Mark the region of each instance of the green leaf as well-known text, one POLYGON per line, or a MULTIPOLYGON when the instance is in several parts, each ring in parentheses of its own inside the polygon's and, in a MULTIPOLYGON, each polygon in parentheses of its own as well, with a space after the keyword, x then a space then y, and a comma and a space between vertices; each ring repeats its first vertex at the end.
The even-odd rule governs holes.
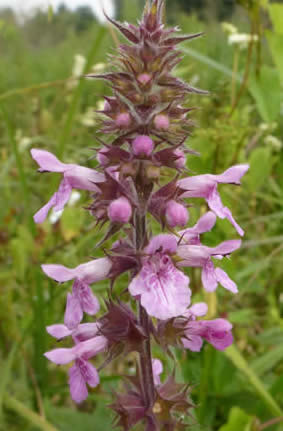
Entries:
POLYGON ((279 416, 283 415, 283 412, 272 396, 270 394, 265 388, 262 382, 254 371, 249 365, 245 359, 235 345, 233 345, 228 348, 225 351, 226 356, 232 361, 234 365, 249 381, 254 389, 257 393, 260 398, 262 399, 266 406, 273 415, 279 416))
POLYGON ((234 324, 243 325, 247 325, 251 324, 255 321, 256 315, 256 311, 251 308, 243 308, 245 309, 233 311, 229 313, 229 321, 234 324))
POLYGON ((61 224, 60 222, 61 231, 63 236, 66 241, 69 241, 77 236, 80 232, 80 230, 84 223, 86 214, 81 209, 72 207, 69 207, 65 208, 61 218, 61 224))
POLYGON ((250 363, 251 366, 254 371, 260 376, 269 371, 276 366, 279 362, 283 360, 283 345, 281 344, 256 359, 250 363))
POLYGON ((275 33, 282 34, 283 34, 283 5, 278 3, 274 3, 268 6, 268 10, 274 29, 275 33))
POLYGON ((30 259, 33 249, 33 238, 31 234, 26 225, 19 225, 17 232, 17 236, 11 240, 10 244, 11 252, 13 259, 13 265, 15 269, 17 276, 23 279, 29 264, 30 259))
POLYGON ((251 424, 253 420, 253 418, 246 413, 244 411, 237 407, 233 407, 230 411, 228 421, 225 425, 221 426, 221 428, 217 431, 250 431, 251 429, 251 424))
POLYGON ((268 66, 264 65, 261 69, 259 78, 254 74, 250 79, 249 86, 249 90, 256 102, 256 106, 259 113, 262 118, 266 123, 270 123, 277 120, 277 119, 280 114, 280 104, 281 100, 280 95, 280 78, 277 70, 268 66))
POLYGON ((75 410, 67 408, 61 408, 52 406, 51 404, 46 407, 47 417, 62 431, 70 431, 70 429, 74 431, 103 431, 112 429, 112 418, 107 407, 103 407, 100 403, 95 407, 93 414, 85 413, 75 410))
POLYGON ((255 191, 261 187, 265 183, 269 176, 271 171, 272 165, 272 158, 271 152, 269 148, 256 148, 252 153, 249 160, 250 168, 249 173, 245 179, 251 191, 255 191))
POLYGON ((266 31, 266 34, 270 49, 272 54, 273 60, 278 69, 279 75, 280 75, 281 85, 283 82, 283 57, 282 53, 283 39, 283 34, 277 34, 270 31, 266 31))

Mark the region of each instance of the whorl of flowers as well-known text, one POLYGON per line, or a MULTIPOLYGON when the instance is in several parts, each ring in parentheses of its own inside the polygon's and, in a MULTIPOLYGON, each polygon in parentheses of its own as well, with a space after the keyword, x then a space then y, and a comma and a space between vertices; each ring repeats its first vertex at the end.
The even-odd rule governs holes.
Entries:
POLYGON ((226 319, 204 320, 207 309, 206 303, 192 304, 189 276, 183 273, 183 267, 201 267, 203 287, 209 292, 214 291, 219 284, 233 293, 237 293, 237 286, 220 266, 214 266, 214 259, 221 260, 240 247, 241 240, 227 240, 212 248, 201 243, 200 235, 213 229, 217 217, 229 220, 241 236, 244 232, 234 219, 230 209, 223 205, 218 190, 220 184, 239 185, 242 177, 248 169, 248 165, 236 165, 217 175, 188 175, 186 171, 186 155, 191 151, 185 146, 193 125, 188 115, 191 109, 186 106, 187 98, 191 93, 205 93, 174 77, 173 70, 183 57, 176 47, 179 43, 196 38, 201 34, 178 36, 176 28, 165 28, 162 21, 164 1, 153 0, 146 5, 143 17, 138 26, 123 24, 110 20, 129 42, 119 47, 117 56, 113 57, 112 71, 102 75, 88 75, 93 78, 106 80, 112 89, 112 95, 105 97, 101 133, 106 137, 97 153, 98 170, 64 163, 45 150, 33 149, 31 153, 41 172, 56 172, 62 175, 60 186, 47 203, 34 215, 35 223, 43 222, 51 208, 57 211, 62 210, 70 198, 72 189, 88 190, 93 200, 88 209, 99 225, 109 225, 104 239, 109 240, 114 233, 121 232, 120 238, 105 252, 105 256, 71 268, 56 264, 46 264, 41 267, 46 275, 59 283, 73 281, 72 291, 67 294, 64 323, 47 327, 48 333, 60 341, 67 337, 72 337, 73 347, 61 347, 44 354, 48 359, 57 364, 73 363, 69 370, 69 382, 72 399, 79 403, 86 399, 89 389, 99 385, 99 373, 91 361, 97 355, 106 354, 105 365, 118 356, 133 351, 138 353, 140 360, 135 377, 129 378, 125 393, 117 395, 112 405, 117 417, 117 424, 127 431, 142 420, 147 431, 187 429, 182 419, 192 406, 188 398, 188 385, 177 384, 171 374, 163 384, 160 378, 162 364, 151 356, 151 343, 154 339, 168 354, 171 346, 199 352, 205 340, 220 351, 232 344, 231 324, 226 319), (193 226, 188 228, 189 215, 188 207, 195 198, 204 198, 210 210, 193 226), (104 304, 105 313, 94 320, 103 302, 95 293, 95 283, 110 279, 108 299, 104 304), (125 272, 129 273, 130 281, 119 297, 115 290, 115 284, 118 277, 125 272), (150 227, 152 216, 160 223, 163 233, 153 237, 150 227), (85 315, 90 316, 84 324, 85 315))

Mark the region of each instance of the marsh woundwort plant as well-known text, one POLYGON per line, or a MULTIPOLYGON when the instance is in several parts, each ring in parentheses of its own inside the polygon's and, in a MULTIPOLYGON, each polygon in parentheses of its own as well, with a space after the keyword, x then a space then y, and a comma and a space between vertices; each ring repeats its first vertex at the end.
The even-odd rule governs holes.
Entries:
POLYGON ((67 295, 64 323, 49 326, 46 331, 58 340, 71 337, 74 344, 71 348, 60 347, 45 354, 48 359, 57 364, 73 363, 69 370, 69 382, 72 399, 79 403, 86 399, 89 387, 93 388, 99 384, 99 373, 90 360, 97 355, 106 354, 105 366, 119 356, 135 351, 139 357, 136 376, 129 379, 125 392, 117 395, 111 406, 116 413, 117 424, 127 430, 142 420, 147 431, 187 429, 183 419, 191 404, 188 395, 188 385, 177 384, 172 374, 161 383, 162 362, 151 357, 151 344, 154 340, 169 355, 171 347, 190 349, 195 352, 200 351, 204 340, 221 351, 232 343, 232 326, 226 319, 204 320, 207 310, 206 303, 192 303, 189 277, 182 270, 187 267, 200 267, 203 287, 209 292, 214 291, 219 284, 233 293, 237 293, 237 286, 220 266, 214 267, 213 257, 219 261, 241 246, 241 240, 226 241, 213 248, 200 243, 200 235, 213 229, 217 217, 229 220, 241 236, 244 232, 234 219, 230 210, 223 205, 218 190, 218 185, 224 183, 238 185, 249 166, 237 164, 218 175, 207 174, 192 176, 186 169, 186 157, 191 151, 185 146, 192 124, 188 116, 191 110, 186 105, 188 94, 203 92, 174 77, 173 70, 183 57, 176 47, 179 43, 196 38, 202 34, 179 36, 176 28, 165 28, 163 22, 164 0, 153 0, 146 4, 142 19, 138 26, 111 21, 129 42, 119 47, 117 56, 112 57, 112 72, 90 77, 107 80, 112 89, 112 97, 106 96, 101 131, 106 137, 97 153, 98 170, 62 163, 50 152, 34 148, 31 153, 41 172, 56 172, 62 175, 60 186, 46 205, 37 212, 34 218, 37 223, 43 222, 51 208, 62 210, 69 199, 73 189, 88 190, 94 200, 88 209, 99 225, 108 224, 105 240, 120 232, 120 236, 105 253, 104 257, 95 259, 71 269, 61 265, 49 264, 41 266, 45 274, 61 284, 73 280, 72 292, 67 295), (110 279, 108 299, 105 303, 106 312, 95 320, 83 324, 84 315, 95 316, 99 311, 101 302, 89 286, 105 279, 110 279), (194 198, 204 198, 210 210, 193 226, 188 228, 189 214, 187 207, 194 198), (115 291, 115 284, 118 277, 127 271, 129 275, 129 284, 119 296, 115 291), (153 218, 159 222, 162 233, 153 236, 151 226, 153 218))

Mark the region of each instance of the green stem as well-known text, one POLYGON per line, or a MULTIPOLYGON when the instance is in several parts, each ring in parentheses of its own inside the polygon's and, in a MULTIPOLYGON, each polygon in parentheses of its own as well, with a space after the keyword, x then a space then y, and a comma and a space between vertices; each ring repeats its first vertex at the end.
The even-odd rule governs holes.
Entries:
POLYGON ((199 417, 200 423, 203 423, 205 417, 207 405, 207 396, 209 383, 209 378, 211 371, 211 370, 213 351, 212 346, 208 345, 205 350, 204 355, 200 387, 200 399, 199 403, 200 407, 199 412, 199 417))
POLYGON ((283 413, 280 407, 271 395, 266 389, 261 380, 249 365, 245 359, 235 345, 231 345, 230 347, 225 350, 225 355, 231 360, 235 367, 239 369, 248 380, 271 413, 276 416, 282 416, 283 413))

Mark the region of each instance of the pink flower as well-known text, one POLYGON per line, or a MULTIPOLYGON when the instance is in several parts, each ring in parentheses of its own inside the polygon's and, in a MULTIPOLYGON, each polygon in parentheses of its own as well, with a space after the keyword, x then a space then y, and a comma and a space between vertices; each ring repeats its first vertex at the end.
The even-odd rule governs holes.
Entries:
POLYGON ((164 320, 180 315, 185 311, 190 302, 191 291, 188 287, 189 283, 189 278, 176 268, 169 255, 175 253, 177 249, 177 239, 172 235, 161 234, 153 238, 145 249, 145 253, 149 256, 144 258, 141 270, 131 282, 129 286, 129 290, 132 295, 140 298, 141 304, 146 310, 148 314, 159 319, 164 320))
POLYGON ((203 343, 203 338, 208 342, 214 347, 218 350, 224 350, 233 343, 233 336, 231 332, 232 327, 231 323, 224 319, 214 319, 216 320, 199 321, 193 320, 189 321, 185 329, 185 333, 186 337, 182 339, 184 347, 196 352, 200 351, 203 343))
POLYGON ((200 245, 201 245, 200 238, 200 234, 210 231, 214 226, 216 222, 216 216, 213 212, 209 211, 201 217, 195 225, 195 226, 186 229, 178 232, 182 239, 181 244, 200 245))
POLYGON ((46 329, 48 333, 59 341, 68 336, 72 336, 76 343, 80 342, 85 341, 94 337, 98 334, 100 326, 97 322, 93 323, 86 323, 78 325, 75 329, 69 329, 66 325, 62 324, 56 324, 48 326, 46 329))
POLYGON ((184 198, 197 197, 201 197, 205 198, 211 210, 214 211, 217 216, 222 219, 227 218, 241 236, 245 233, 244 232, 234 219, 230 210, 226 207, 224 207, 217 189, 218 183, 224 183, 240 185, 241 177, 246 173, 249 168, 249 165, 243 164, 234 166, 228 169, 222 175, 215 175, 207 174, 185 178, 178 181, 178 186, 185 192, 180 196, 184 198))
POLYGON ((66 326, 71 330, 77 327, 83 317, 83 312, 92 315, 96 314, 99 310, 99 302, 92 292, 89 284, 102 280, 108 277, 112 266, 110 259, 106 258, 100 258, 81 265, 73 269, 69 269, 62 265, 42 265, 43 271, 51 278, 52 278, 58 282, 65 282, 74 279, 72 294, 68 293, 67 302, 64 320, 66 326))
POLYGON ((229 255, 235 250, 239 248, 241 244, 241 240, 231 240, 223 242, 216 247, 211 248, 201 245, 185 245, 181 243, 176 254, 183 260, 178 263, 179 266, 186 267, 202 267, 202 282, 205 289, 210 292, 215 290, 219 282, 224 288, 236 294, 238 290, 236 285, 221 268, 215 268, 211 258, 213 257, 220 260, 225 256, 229 255))
POLYGON ((91 387, 96 387, 99 383, 99 376, 97 370, 92 364, 88 362, 89 359, 106 350, 108 343, 107 339, 103 336, 97 336, 86 341, 77 344, 71 348, 61 348, 50 351, 44 354, 48 359, 56 364, 61 365, 74 361, 74 365, 69 370, 69 380, 70 390, 72 398, 75 402, 79 403, 87 398, 88 394, 87 384, 91 387))
POLYGON ((42 223, 45 219, 50 209, 53 207, 55 211, 62 210, 68 201, 70 197, 73 188, 99 192, 99 190, 95 183, 104 181, 105 179, 104 175, 94 170, 74 164, 65 164, 59 161, 54 155, 49 152, 37 149, 32 149, 31 154, 33 158, 39 165, 39 172, 57 172, 63 174, 63 179, 60 184, 57 192, 54 193, 47 204, 42 207, 34 216, 34 221, 37 223, 42 223))

